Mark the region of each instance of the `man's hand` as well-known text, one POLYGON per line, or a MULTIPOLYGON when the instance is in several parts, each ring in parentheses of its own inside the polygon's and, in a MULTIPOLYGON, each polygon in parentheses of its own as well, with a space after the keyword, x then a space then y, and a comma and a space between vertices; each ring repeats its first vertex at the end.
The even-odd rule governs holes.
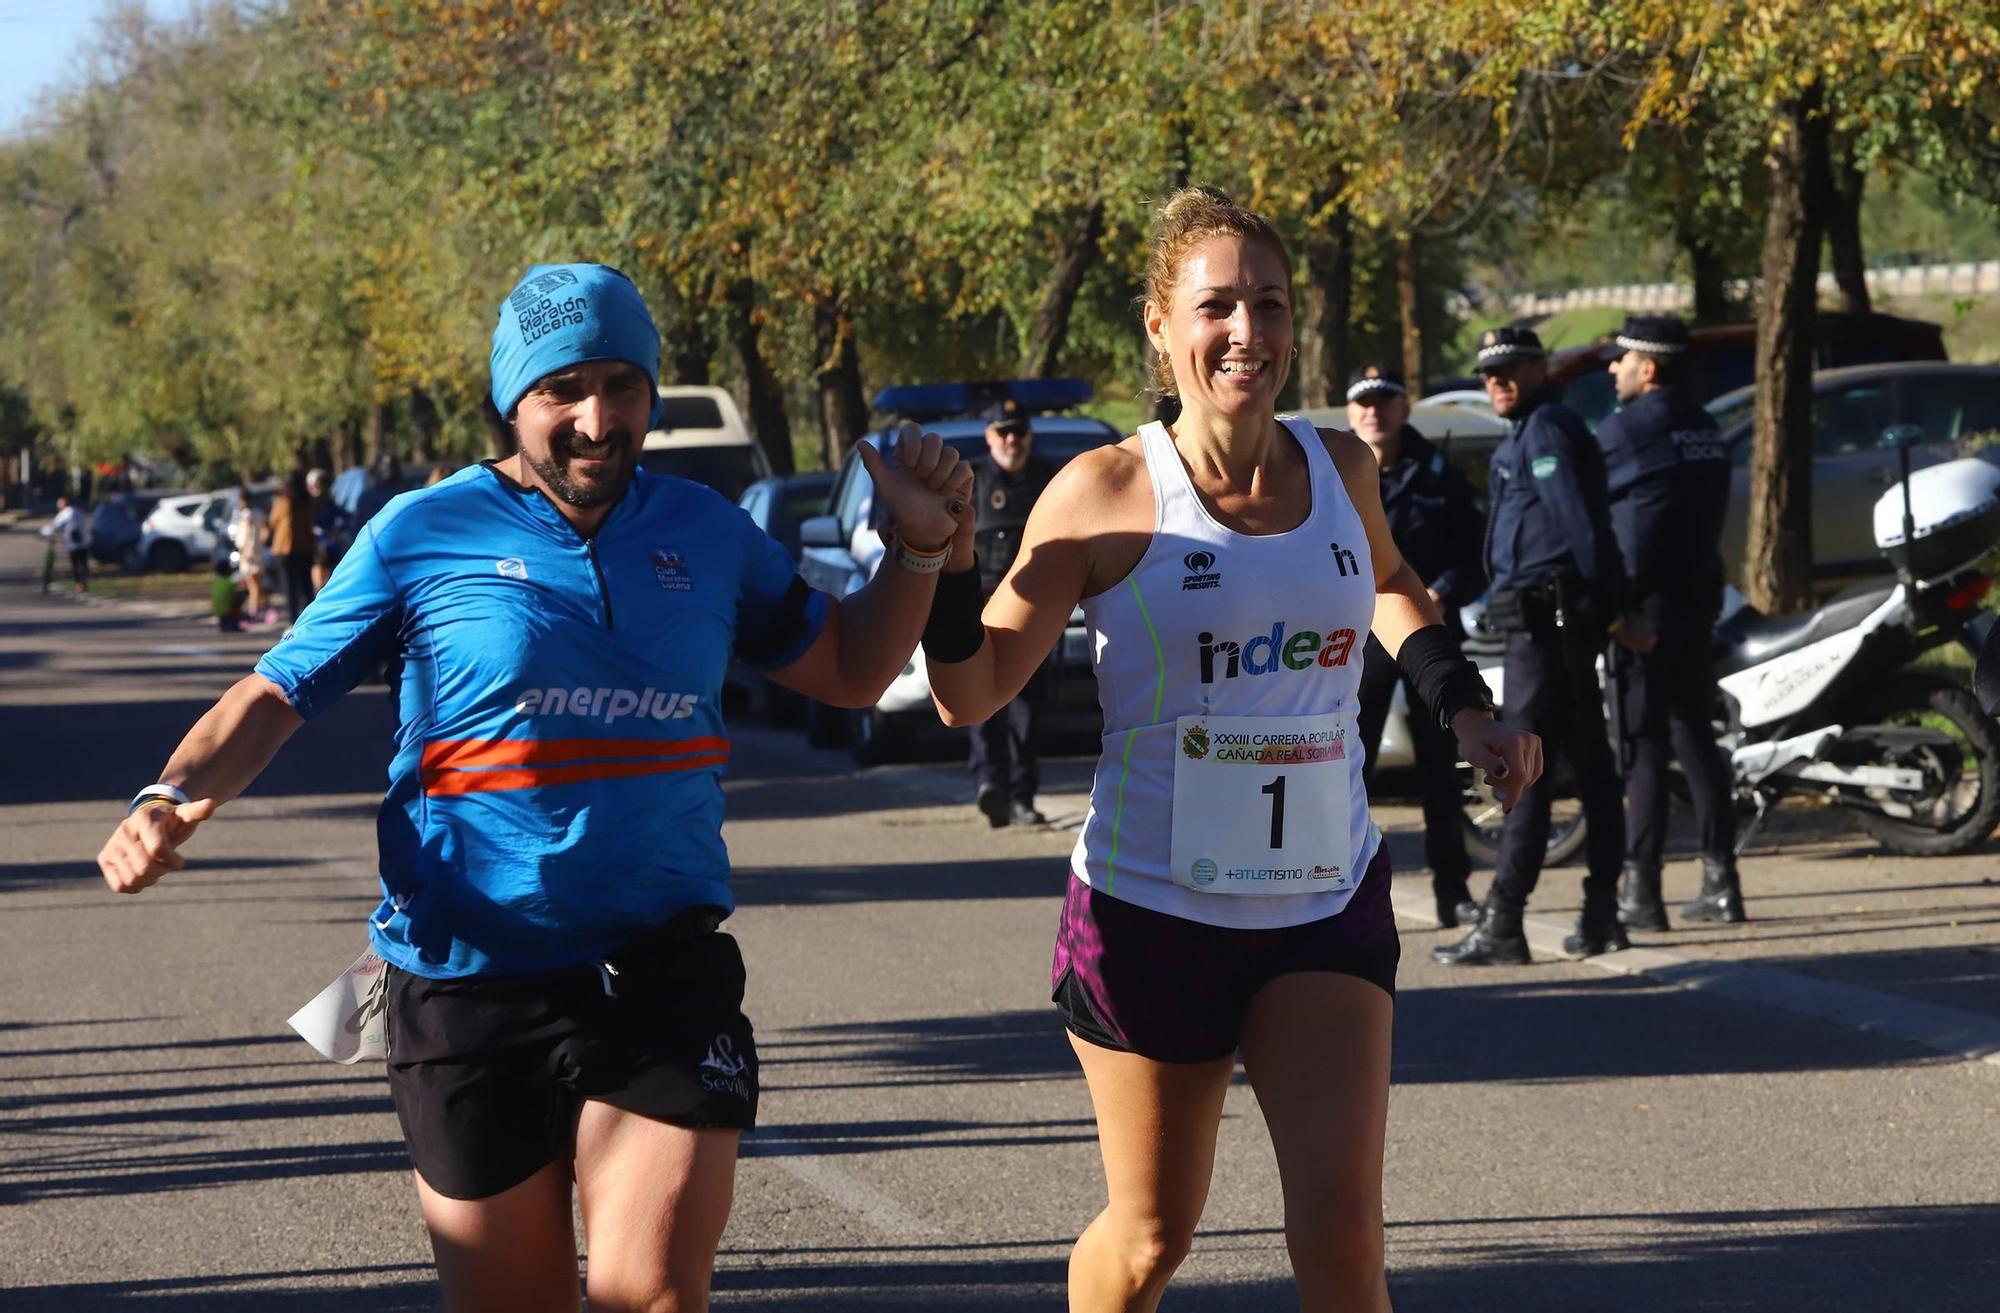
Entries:
POLYGON ((1459 712, 1452 722, 1460 757, 1482 773, 1483 779, 1505 811, 1511 811, 1524 792, 1541 776, 1543 768, 1542 741, 1534 734, 1499 723, 1487 711, 1470 708, 1459 712))
POLYGON ((214 799, 203 798, 179 805, 150 805, 128 815, 98 855, 99 868, 108 886, 117 893, 136 893, 155 883, 160 877, 185 865, 177 850, 216 809, 214 799))
POLYGON ((929 554, 951 545, 971 507, 972 469, 935 434, 925 434, 915 422, 904 421, 899 430, 893 467, 871 444, 861 443, 860 454, 884 511, 884 525, 913 551, 929 554))

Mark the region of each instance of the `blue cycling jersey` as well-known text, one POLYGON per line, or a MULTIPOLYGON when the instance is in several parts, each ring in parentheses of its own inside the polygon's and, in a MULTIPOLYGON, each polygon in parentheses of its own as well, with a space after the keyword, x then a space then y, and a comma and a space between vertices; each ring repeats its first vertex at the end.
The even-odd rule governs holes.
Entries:
POLYGON ((764 669, 798 660, 824 627, 827 598, 804 588, 785 550, 728 501, 698 484, 640 471, 592 540, 585 540, 546 497, 483 465, 393 501, 369 522, 296 626, 256 667, 308 719, 393 657, 401 660, 397 746, 378 826, 384 900, 373 919, 373 945, 392 964, 430 978, 530 972, 597 960, 619 943, 693 905, 731 907, 720 780, 730 752, 718 701, 731 650, 764 669))

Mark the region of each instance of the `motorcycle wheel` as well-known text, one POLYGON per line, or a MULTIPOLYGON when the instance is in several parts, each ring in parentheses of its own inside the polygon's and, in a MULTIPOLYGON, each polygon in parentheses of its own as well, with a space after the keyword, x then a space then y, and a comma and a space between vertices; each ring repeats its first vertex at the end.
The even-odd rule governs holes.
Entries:
MULTIPOLYGON (((1476 862, 1489 867, 1496 864, 1504 813, 1492 792, 1469 766, 1460 765, 1464 802, 1461 813, 1463 838, 1469 855, 1476 862)), ((1545 868, 1563 864, 1576 855, 1585 843, 1586 827, 1580 803, 1574 796, 1558 796, 1552 800, 1549 832, 1543 863, 1545 868)))
POLYGON ((1915 808, 1918 815, 1910 820, 1863 809, 1856 814, 1861 828, 1890 851, 1911 855, 1952 855, 1970 850, 1992 833, 2000 818, 2000 727, 1981 712, 1972 692, 1944 681, 1920 676, 1903 676, 1894 682, 1879 724, 1916 725, 1942 733, 1958 745, 1957 761, 1951 760, 1926 746, 1891 755, 1880 764, 1922 771, 1926 785, 1920 792, 1896 794, 1896 801, 1915 808))

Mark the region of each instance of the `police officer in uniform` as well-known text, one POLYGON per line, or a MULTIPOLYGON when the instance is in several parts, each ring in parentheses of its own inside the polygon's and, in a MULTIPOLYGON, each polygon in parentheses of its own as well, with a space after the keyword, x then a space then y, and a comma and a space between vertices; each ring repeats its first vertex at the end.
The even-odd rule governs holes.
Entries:
MULTIPOLYGON (((1485 590, 1482 542, 1484 518, 1471 482, 1408 422, 1412 406, 1400 374, 1371 363, 1353 373, 1346 395, 1349 428, 1372 448, 1379 462, 1382 503, 1391 533, 1403 555, 1445 613, 1445 623, 1455 639, 1462 639, 1457 610, 1485 590)), ((1407 695, 1412 712, 1407 720, 1421 786, 1425 824, 1425 848, 1440 924, 1448 928, 1478 918, 1468 887, 1470 866, 1462 831, 1462 796, 1455 739, 1426 713, 1412 688, 1407 695)), ((1396 684, 1407 682, 1394 658, 1371 636, 1367 643, 1359 694, 1358 726, 1371 772, 1396 684)))
MULTIPOLYGON (((982 589, 989 598, 1016 559, 1030 511, 1055 471, 1053 467, 1033 455, 1033 429, 1028 413, 1010 398, 989 409, 985 433, 989 455, 975 462, 976 552, 982 589)), ((1046 819, 1033 805, 1039 782, 1039 720, 1048 691, 1049 671, 1046 662, 1005 708, 971 730, 970 769, 976 784, 976 804, 993 827, 1046 824, 1046 819)))
POLYGON ((1704 877, 1700 896, 1680 909, 1683 920, 1741 922, 1745 916, 1734 856, 1735 825, 1729 772, 1710 727, 1717 691, 1711 646, 1724 576, 1718 546, 1730 489, 1730 463, 1714 417, 1683 390, 1689 335, 1683 322, 1672 316, 1631 316, 1605 352, 1622 408, 1602 422, 1597 435, 1605 460, 1612 526, 1631 586, 1634 609, 1659 637, 1650 653, 1611 655, 1624 664, 1623 715, 1632 755, 1627 790, 1627 858, 1619 900, 1620 919, 1628 929, 1667 930, 1668 920, 1661 899, 1661 859, 1667 819, 1666 769, 1670 746, 1688 781, 1699 834, 1704 877))
MULTIPOLYGON (((1503 719, 1541 736, 1552 757, 1559 752, 1567 759, 1588 824, 1584 909, 1564 951, 1586 957, 1629 946, 1615 906, 1625 837, 1618 771, 1607 733, 1595 665, 1610 635, 1642 645, 1648 640, 1640 623, 1623 614, 1624 571, 1611 533, 1602 455, 1584 420, 1558 402, 1548 381, 1546 352, 1533 330, 1503 326, 1483 333, 1476 365, 1495 410, 1511 427, 1490 461, 1485 559, 1491 582, 1486 621, 1505 634, 1503 719)), ((1459 943, 1433 949, 1433 959, 1446 966, 1529 962, 1521 918, 1545 857, 1551 801, 1547 776, 1528 789, 1504 822, 1494 878, 1479 925, 1459 943)))

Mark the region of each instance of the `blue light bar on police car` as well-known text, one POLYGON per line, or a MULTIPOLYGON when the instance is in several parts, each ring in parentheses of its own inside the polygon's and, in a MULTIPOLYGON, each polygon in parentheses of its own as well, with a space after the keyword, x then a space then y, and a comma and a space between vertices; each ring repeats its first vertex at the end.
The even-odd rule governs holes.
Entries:
POLYGON ((882 388, 873 399, 874 410, 880 414, 919 420, 978 415, 990 407, 1010 398, 1031 414, 1065 409, 1087 403, 1095 393, 1086 381, 1074 378, 1048 378, 899 385, 882 388))

